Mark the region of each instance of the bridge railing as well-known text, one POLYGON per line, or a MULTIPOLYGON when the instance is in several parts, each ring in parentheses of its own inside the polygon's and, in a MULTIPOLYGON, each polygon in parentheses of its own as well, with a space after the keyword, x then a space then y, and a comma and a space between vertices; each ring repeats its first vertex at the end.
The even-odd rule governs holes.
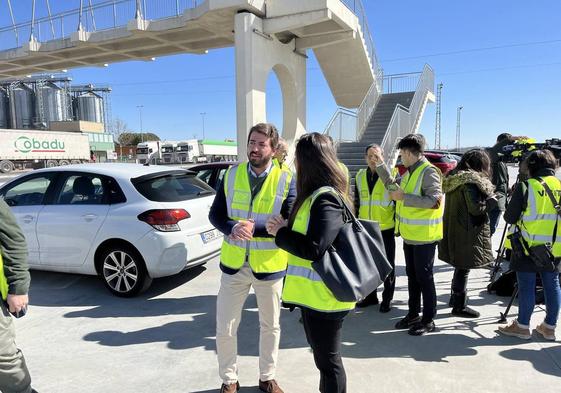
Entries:
POLYGON ((0 28, 0 50, 6 50, 16 48, 33 39, 38 42, 45 42, 53 40, 67 38, 81 26, 83 31, 94 32, 126 26, 128 22, 137 16, 137 4, 139 4, 140 15, 146 20, 152 20, 163 19, 179 15, 187 9, 194 8, 201 4, 204 0, 110 0, 92 3, 84 2, 81 11, 78 0, 65 2, 69 4, 77 4, 78 8, 71 9, 55 14, 32 18, 28 21, 0 28))
POLYGON ((367 17, 362 0, 341 0, 357 17, 361 28, 364 41, 371 62, 372 68, 376 77, 376 82, 380 91, 383 72, 382 68, 378 59, 373 37, 369 26, 367 17))

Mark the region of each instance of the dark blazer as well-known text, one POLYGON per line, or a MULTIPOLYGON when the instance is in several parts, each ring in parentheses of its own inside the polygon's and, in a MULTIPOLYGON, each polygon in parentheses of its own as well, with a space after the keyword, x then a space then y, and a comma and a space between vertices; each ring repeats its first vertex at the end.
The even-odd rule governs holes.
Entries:
POLYGON ((294 255, 301 258, 311 260, 318 260, 335 240, 340 230, 344 224, 344 208, 337 196, 330 193, 324 193, 318 196, 311 208, 308 229, 306 235, 293 231, 288 227, 282 228, 278 231, 275 240, 277 246, 294 255))
MULTIPOLYGON (((231 220, 228 215, 227 208, 227 203, 225 194, 223 180, 219 186, 214 200, 209 213, 209 219, 212 225, 226 236, 230 235, 234 226, 238 222, 235 220, 231 220)), ((286 220, 289 216, 296 197, 296 188, 295 179, 293 176, 289 186, 289 190, 286 198, 283 202, 280 213, 286 220)), ((276 273, 253 273, 255 277, 261 280, 272 280, 285 276, 285 271, 276 273)), ((256 225, 254 231, 254 237, 268 237, 273 237, 267 233, 265 225, 256 225)), ((237 273, 238 270, 232 269, 225 266, 221 263, 220 267, 223 272, 231 275, 237 273)))

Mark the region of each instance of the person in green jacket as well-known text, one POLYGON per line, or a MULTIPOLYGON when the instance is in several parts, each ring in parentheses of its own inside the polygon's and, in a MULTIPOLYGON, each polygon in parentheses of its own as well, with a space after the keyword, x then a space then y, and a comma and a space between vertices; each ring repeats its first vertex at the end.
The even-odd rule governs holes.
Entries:
POLYGON ((0 282, 2 286, 2 297, 0 317, 0 390, 4 393, 31 393, 36 391, 31 388, 31 378, 22 352, 15 346, 15 328, 11 314, 25 313, 28 303, 28 293, 30 282, 30 276, 27 261, 27 247, 25 238, 16 220, 9 207, 4 201, 0 199, 0 267, 0 282))

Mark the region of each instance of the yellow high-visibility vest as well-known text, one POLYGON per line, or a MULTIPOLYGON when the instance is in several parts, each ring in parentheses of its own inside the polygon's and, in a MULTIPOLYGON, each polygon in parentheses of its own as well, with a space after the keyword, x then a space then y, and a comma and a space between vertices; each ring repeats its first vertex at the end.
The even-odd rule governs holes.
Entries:
MULTIPOLYGON (((438 208, 433 209, 410 207, 404 205, 404 200, 396 201, 396 234, 399 234, 405 240, 420 242, 435 242, 443 239, 443 205, 441 202, 438 208)), ((408 170, 403 177, 400 186, 406 194, 422 195, 421 189, 424 172, 430 167, 435 167, 426 160, 414 170, 412 175, 408 170)))
MULTIPOLYGON (((395 227, 395 203, 390 199, 388 189, 387 191, 381 179, 378 179, 371 193, 368 185, 367 174, 368 169, 361 169, 356 176, 356 183, 359 194, 360 205, 359 210, 359 218, 369 220, 378 221, 380 225, 381 230, 387 230, 395 227)), ((392 175, 395 175, 395 168, 394 170, 392 175)))
MULTIPOLYGON (((331 312, 351 310, 355 307, 355 302, 344 302, 338 301, 319 276, 312 267, 312 261, 300 258, 292 254, 288 253, 288 267, 282 294, 282 298, 285 303, 303 306, 315 310, 325 312, 331 312)), ((305 235, 307 233, 311 209, 316 198, 323 193, 328 192, 337 193, 332 187, 322 187, 317 190, 301 204, 297 212, 291 228, 294 231, 305 235)))
POLYGON ((0 252, 0 293, 1 295, 3 300, 6 300, 7 298, 9 286, 4 271, 2 254, 0 252))
MULTIPOLYGON (((228 169, 224 177, 224 190, 227 202, 228 217, 232 220, 242 220, 253 219, 256 225, 264 225, 270 216, 280 214, 283 202, 287 197, 292 176, 290 172, 281 170, 278 166, 273 165, 260 190, 252 200, 247 163, 242 163, 228 169)), ((287 255, 285 251, 278 248, 275 243, 273 238, 255 237, 248 241, 237 241, 224 237, 221 252, 221 263, 225 266, 232 269, 240 269, 247 259, 251 268, 256 273, 272 273, 284 271, 287 265, 287 255)))
MULTIPOLYGON (((528 195, 527 206, 517 224, 521 231, 523 237, 530 247, 547 243, 552 244, 552 253, 556 258, 561 257, 561 218, 559 218, 551 200, 547 194, 544 188, 537 179, 532 178, 527 181, 528 187, 528 195), (553 244, 553 232, 557 221, 557 225, 555 242, 553 244)), ((561 181, 554 176, 546 176, 541 179, 549 186, 557 202, 561 193, 561 181)), ((514 231, 515 226, 511 226, 511 232, 514 231)))

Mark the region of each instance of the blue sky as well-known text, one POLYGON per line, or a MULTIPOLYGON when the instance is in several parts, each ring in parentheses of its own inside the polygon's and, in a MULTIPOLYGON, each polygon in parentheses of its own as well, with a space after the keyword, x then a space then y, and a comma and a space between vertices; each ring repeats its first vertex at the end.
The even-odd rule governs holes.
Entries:
MULTIPOLYGON (((545 0, 537 2, 494 0, 451 1, 363 0, 379 57, 386 74, 420 71, 425 63, 431 64, 436 74, 436 81, 444 83, 442 114, 442 146, 455 147, 456 108, 462 105, 462 145, 491 145, 498 133, 507 131, 517 135, 530 135, 540 140, 561 135, 561 1, 545 0)), ((112 64, 106 68, 72 69, 70 73, 76 83, 109 84, 112 88, 112 116, 122 118, 132 130, 139 130, 138 105, 143 105, 143 129, 157 133, 163 139, 184 139, 202 135, 201 112, 206 112, 205 125, 206 137, 219 139, 236 137, 234 48, 210 51, 207 55, 178 55, 159 58, 153 62, 132 62, 112 64)), ((323 131, 337 107, 311 51, 308 66, 308 131, 323 131)), ((282 102, 278 82, 272 73, 268 83, 267 115, 269 120, 280 125, 282 102)), ((420 128, 432 146, 434 140, 435 105, 429 105, 420 128)), ((31 0, 14 0, 18 21, 29 20, 31 0)), ((0 5, 0 27, 10 23, 3 1, 0 5)), ((44 2, 38 1, 38 14, 43 15, 44 2)), ((51 0, 54 8, 63 2, 51 0)))

